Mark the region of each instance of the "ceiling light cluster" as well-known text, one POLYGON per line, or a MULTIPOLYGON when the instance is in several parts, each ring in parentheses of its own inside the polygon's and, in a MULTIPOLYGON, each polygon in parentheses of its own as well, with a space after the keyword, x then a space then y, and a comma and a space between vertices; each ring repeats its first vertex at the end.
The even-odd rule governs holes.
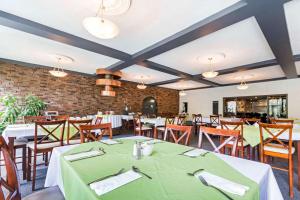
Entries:
POLYGON ((185 91, 183 90, 182 89, 179 93, 179 96, 186 96, 187 95, 185 91))
POLYGON ((202 76, 206 78, 213 78, 217 76, 218 76, 219 73, 213 70, 213 67, 212 62, 213 58, 211 57, 209 58, 208 58, 210 66, 210 71, 205 71, 207 72, 202 73, 202 76))
POLYGON ((237 86, 237 89, 241 90, 245 90, 248 89, 248 86, 245 81, 243 81, 240 83, 241 84, 237 86))
POLYGON ((119 29, 117 25, 111 21, 107 19, 104 18, 104 15, 118 15, 122 14, 128 10, 131 4, 131 0, 101 0, 101 4, 95 17, 88 17, 83 20, 83 25, 86 30, 92 35, 98 38, 103 39, 110 39, 116 37, 119 33, 119 29))
POLYGON ((137 88, 143 90, 147 88, 146 84, 145 86, 143 79, 144 81, 144 77, 142 76, 138 79, 141 79, 141 81, 137 86, 137 88))
POLYGON ((53 69, 48 71, 50 74, 56 77, 60 77, 60 78, 64 77, 68 75, 63 69, 63 68, 62 64, 71 63, 74 61, 73 59, 67 56, 59 55, 53 55, 51 56, 55 58, 56 60, 57 58, 57 65, 53 67, 53 69))

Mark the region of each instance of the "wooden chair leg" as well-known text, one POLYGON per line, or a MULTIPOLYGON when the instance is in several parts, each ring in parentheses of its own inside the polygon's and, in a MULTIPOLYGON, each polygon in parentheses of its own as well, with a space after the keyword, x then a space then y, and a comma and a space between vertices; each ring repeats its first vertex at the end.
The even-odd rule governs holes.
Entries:
POLYGON ((45 166, 48 166, 48 152, 46 152, 45 155, 45 166))
POLYGON ((22 166, 23 176, 23 180, 27 179, 26 178, 26 147, 23 147, 22 150, 22 166))
POLYGON ((27 181, 30 181, 31 179, 31 169, 32 161, 31 163, 32 153, 30 148, 28 148, 28 154, 27 169, 27 181))
POLYGON ((291 157, 289 160, 289 168, 288 172, 289 176, 289 188, 290 198, 293 198, 294 197, 293 184, 293 161, 291 157))
POLYGON ((33 164, 33 170, 32 185, 32 191, 35 191, 35 187, 36 173, 36 167, 37 167, 36 163, 37 165, 36 160, 37 156, 35 151, 34 153, 34 156, 33 161, 34 159, 33 164))

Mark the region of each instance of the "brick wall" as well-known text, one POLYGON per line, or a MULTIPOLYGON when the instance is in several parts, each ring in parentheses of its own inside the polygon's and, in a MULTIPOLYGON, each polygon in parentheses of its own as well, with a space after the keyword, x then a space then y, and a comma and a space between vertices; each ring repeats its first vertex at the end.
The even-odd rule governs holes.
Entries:
POLYGON ((121 88, 115 89, 117 93, 117 97, 102 97, 100 94, 101 87, 95 85, 96 78, 73 73, 63 78, 57 78, 50 75, 47 69, 43 68, 35 68, 27 67, 6 63, 0 63, 0 96, 10 93, 16 95, 21 99, 28 94, 32 94, 38 96, 48 104, 48 110, 57 110, 63 114, 72 114, 76 113, 85 114, 93 114, 99 111, 113 110, 116 114, 121 114, 125 106, 123 101, 127 101, 133 112, 141 111, 142 104, 144 97, 152 96, 157 99, 158 107, 158 112, 178 113, 179 105, 179 100, 178 91, 174 90, 156 87, 149 87, 145 90, 138 90, 135 83, 123 82, 121 88))

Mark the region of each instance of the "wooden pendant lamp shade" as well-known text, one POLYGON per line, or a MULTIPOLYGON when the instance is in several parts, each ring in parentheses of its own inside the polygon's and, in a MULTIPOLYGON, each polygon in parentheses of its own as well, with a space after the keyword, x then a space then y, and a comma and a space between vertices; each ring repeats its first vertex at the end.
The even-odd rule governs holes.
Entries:
POLYGON ((109 70, 101 68, 96 70, 96 75, 97 73, 98 78, 96 81, 96 85, 104 86, 104 90, 101 91, 101 95, 104 96, 109 96, 113 97, 116 96, 116 92, 114 91, 113 90, 114 87, 119 87, 121 86, 121 82, 119 80, 122 76, 122 72, 120 71, 113 72, 109 70))

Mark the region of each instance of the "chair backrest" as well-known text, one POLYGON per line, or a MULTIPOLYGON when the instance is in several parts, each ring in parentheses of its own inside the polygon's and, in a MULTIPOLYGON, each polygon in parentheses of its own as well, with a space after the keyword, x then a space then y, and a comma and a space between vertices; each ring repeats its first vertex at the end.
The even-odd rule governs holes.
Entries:
POLYGON ((218 115, 210 115, 210 123, 213 125, 219 125, 220 123, 220 116, 218 115))
POLYGON ((255 118, 244 118, 243 120, 245 124, 250 125, 254 125, 256 123, 260 123, 261 121, 261 119, 255 118))
POLYGON ((194 114, 193 117, 193 123, 196 125, 200 123, 202 123, 202 115, 200 114, 194 114))
POLYGON ((101 123, 103 124, 85 125, 81 125, 79 126, 80 132, 81 143, 84 143, 90 141, 98 141, 102 139, 103 135, 108 134, 109 134, 109 138, 112 139, 112 127, 111 123, 101 123))
POLYGON ((67 131, 67 144, 70 144, 70 140, 80 139, 80 131, 79 126, 81 125, 85 125, 92 124, 93 119, 86 119, 84 120, 68 120, 67 131), (71 129, 75 130, 75 132, 72 132, 71 134, 71 129))
POLYGON ((178 116, 176 116, 174 120, 174 124, 179 125, 183 125, 184 123, 184 119, 185 121, 186 116, 180 115, 178 116))
POLYGON ((141 118, 138 114, 137 116, 134 116, 133 119, 134 130, 138 130, 141 129, 142 125, 141 118))
POLYGON ((25 124, 34 123, 37 121, 47 121, 48 119, 50 120, 49 116, 24 116, 24 117, 23 119, 25 124))
POLYGON ((188 145, 190 140, 191 134, 192 126, 184 126, 172 124, 167 124, 166 127, 164 135, 164 140, 167 140, 168 134, 173 139, 175 143, 182 143, 186 145, 188 145))
POLYGON ((64 132, 65 128, 66 120, 57 120, 55 121, 36 121, 35 124, 35 129, 34 142, 35 150, 37 149, 37 145, 40 144, 59 142, 60 142, 61 147, 63 144, 64 132), (40 136, 39 134, 42 130, 43 134, 44 132, 43 137, 38 137, 40 136))
POLYGON ((238 140, 240 135, 240 131, 238 130, 219 129, 215 128, 200 126, 199 139, 198 143, 198 147, 201 148, 203 135, 205 135, 208 140, 214 149, 214 152, 221 153, 220 150, 227 144, 231 141, 233 141, 233 147, 231 153, 232 156, 236 156, 236 151, 238 140), (222 140, 224 142, 220 142, 220 145, 218 146, 214 143, 210 136, 211 135, 215 136, 219 136, 226 139, 222 140))
POLYGON ((291 124, 273 124, 259 123, 260 135, 260 142, 262 154, 265 150, 264 151, 264 146, 268 146, 270 147, 274 146, 274 142, 275 142, 276 148, 281 148, 288 151, 290 156, 292 155, 292 142, 293 144, 292 137, 293 125, 291 124), (288 145, 277 137, 287 132, 288 134, 288 145), (263 139, 266 138, 265 134, 267 134, 267 139, 263 139))
POLYGON ((6 180, 5 179, 1 177, 0 182, 0 199, 3 200, 21 200, 19 178, 16 165, 11 156, 7 145, 3 137, 1 135, 0 138, 0 148, 2 152, 4 158, 6 173, 7 173, 6 180), (6 197, 5 198, 2 188, 3 186, 8 192, 6 197))
POLYGON ((271 124, 289 124, 293 125, 294 124, 294 120, 284 119, 280 119, 270 118, 271 124))
POLYGON ((166 128, 167 124, 174 124, 174 122, 175 118, 171 117, 166 117, 165 126, 166 128))
POLYGON ((52 115, 51 120, 67 120, 71 117, 68 115, 59 115, 57 116, 53 116, 52 115))
POLYGON ((103 119, 103 117, 101 117, 97 116, 95 120, 95 123, 93 124, 101 124, 103 119))

